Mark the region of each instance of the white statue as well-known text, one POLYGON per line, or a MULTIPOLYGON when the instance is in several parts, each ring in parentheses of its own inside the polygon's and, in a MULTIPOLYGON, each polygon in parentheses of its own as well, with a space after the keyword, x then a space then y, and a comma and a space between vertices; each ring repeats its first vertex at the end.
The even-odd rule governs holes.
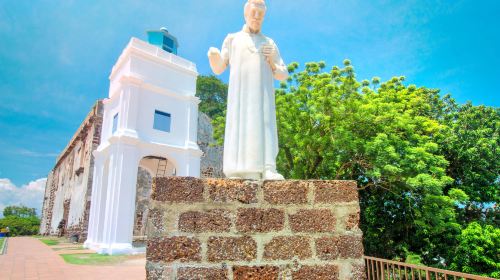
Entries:
POLYGON ((275 107, 274 79, 283 80, 288 77, 287 69, 273 40, 260 33, 266 10, 265 0, 248 0, 244 8, 244 15, 246 23, 241 31, 227 35, 223 43, 221 50, 211 47, 208 52, 209 62, 214 73, 220 75, 230 64, 230 73, 224 147, 223 171, 228 178, 284 180, 283 176, 276 172, 276 159, 278 152, 278 144, 275 107))

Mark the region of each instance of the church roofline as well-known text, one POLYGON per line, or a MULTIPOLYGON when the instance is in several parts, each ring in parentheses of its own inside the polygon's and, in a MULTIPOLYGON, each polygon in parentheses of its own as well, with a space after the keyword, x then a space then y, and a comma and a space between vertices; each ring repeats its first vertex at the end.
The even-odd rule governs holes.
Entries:
POLYGON ((53 170, 57 168, 60 164, 66 157, 72 149, 81 138, 86 128, 94 123, 96 118, 103 118, 103 100, 97 100, 94 104, 84 120, 76 131, 67 145, 59 155, 56 159, 56 163, 53 170))
POLYGON ((134 54, 148 57, 163 63, 167 63, 171 65, 180 70, 196 76, 198 75, 196 64, 188 60, 174 54, 169 53, 158 47, 150 44, 134 37, 133 36, 119 57, 115 65, 112 69, 109 79, 113 80, 121 67, 126 62, 128 57, 132 54, 134 54))

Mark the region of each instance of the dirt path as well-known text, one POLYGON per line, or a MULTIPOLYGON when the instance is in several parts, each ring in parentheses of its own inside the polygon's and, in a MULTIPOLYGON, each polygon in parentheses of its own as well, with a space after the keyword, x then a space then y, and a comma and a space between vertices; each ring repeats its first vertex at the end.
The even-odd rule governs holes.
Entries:
POLYGON ((66 264, 63 259, 59 256, 57 251, 55 251, 35 238, 27 237, 16 237, 8 239, 8 244, 6 255, 0 255, 0 280, 16 280, 21 279, 32 280, 74 280, 78 279, 85 280, 100 279, 112 280, 145 279, 145 270, 143 261, 133 262, 127 265, 105 266, 96 266, 76 265, 66 264))

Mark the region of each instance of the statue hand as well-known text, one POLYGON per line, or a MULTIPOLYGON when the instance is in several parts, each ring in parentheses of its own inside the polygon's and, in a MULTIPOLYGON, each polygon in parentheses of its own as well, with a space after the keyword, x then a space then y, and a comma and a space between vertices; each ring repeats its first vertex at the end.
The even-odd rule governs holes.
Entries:
POLYGON ((264 55, 268 60, 269 61, 273 61, 276 55, 277 55, 277 51, 273 44, 266 44, 262 46, 261 50, 264 55))
POLYGON ((210 57, 219 56, 221 55, 220 50, 214 47, 210 47, 207 54, 209 58, 210 57))
POLYGON ((214 47, 210 47, 207 54, 210 65, 211 68, 214 73, 218 75, 222 73, 226 69, 227 65, 225 61, 223 59, 220 50, 214 47))

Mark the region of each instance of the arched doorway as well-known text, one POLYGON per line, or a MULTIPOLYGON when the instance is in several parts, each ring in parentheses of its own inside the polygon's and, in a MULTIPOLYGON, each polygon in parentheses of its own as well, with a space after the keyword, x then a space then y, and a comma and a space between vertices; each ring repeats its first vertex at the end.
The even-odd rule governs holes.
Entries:
POLYGON ((159 177, 176 176, 176 165, 165 157, 153 156, 146 156, 141 159, 138 166, 137 175, 136 193, 133 238, 133 247, 144 247, 147 239, 146 233, 147 231, 147 220, 149 209, 149 202, 151 194, 152 182, 152 178, 159 177))

